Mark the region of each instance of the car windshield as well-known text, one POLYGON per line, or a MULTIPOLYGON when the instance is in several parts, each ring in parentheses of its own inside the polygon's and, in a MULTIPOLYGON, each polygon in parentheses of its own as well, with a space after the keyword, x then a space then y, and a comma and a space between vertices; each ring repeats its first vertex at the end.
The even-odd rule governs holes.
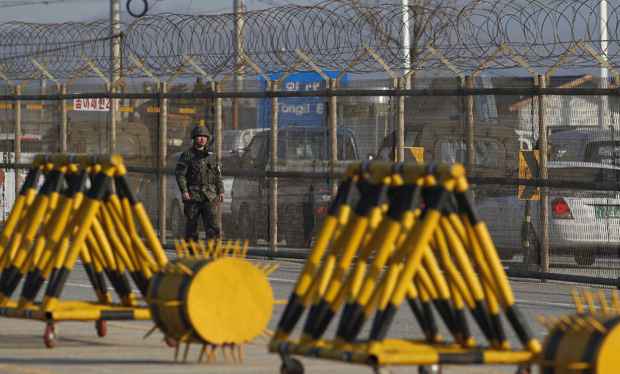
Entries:
POLYGON ((239 137, 237 133, 238 132, 227 132, 225 131, 223 135, 222 144, 222 150, 225 152, 235 150, 239 147, 238 142, 239 137))
MULTIPOLYGON (((499 162, 501 154, 500 153, 504 151, 504 146, 492 139, 480 139, 475 142, 475 162, 477 166, 493 168, 499 167, 499 162)), ((453 163, 457 162, 464 163, 466 160, 466 146, 461 140, 448 140, 444 141, 441 141, 439 149, 439 157, 442 162, 446 162, 453 163)))
POLYGON ((312 136, 304 131, 288 131, 282 133, 278 140, 278 157, 282 159, 293 160, 311 160, 316 159, 323 160, 327 158, 326 151, 327 145, 325 136, 312 136))
MULTIPOLYGON (((280 133, 278 141, 278 156, 280 159, 293 160, 329 160, 329 154, 328 131, 284 131, 280 133)), ((338 160, 349 160, 356 159, 354 147, 350 138, 338 133, 338 160)))
POLYGON ((605 164, 610 165, 620 165, 620 141, 615 142, 609 141, 602 141, 588 144, 585 157, 587 162, 592 162, 605 164))

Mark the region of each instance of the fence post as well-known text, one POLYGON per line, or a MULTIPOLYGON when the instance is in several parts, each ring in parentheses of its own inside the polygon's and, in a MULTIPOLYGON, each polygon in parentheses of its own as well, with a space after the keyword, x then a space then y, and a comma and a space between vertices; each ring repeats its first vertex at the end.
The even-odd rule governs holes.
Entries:
MULTIPOLYGON (((222 111, 223 100, 220 96, 215 99, 215 149, 216 163, 218 167, 220 171, 222 167, 222 137, 223 117, 222 119, 223 109, 222 111)), ((217 218, 218 226, 222 232, 223 228, 222 223, 222 202, 219 203, 217 210, 217 218)), ((221 89, 220 83, 215 83, 214 92, 219 93, 221 89)))
MULTIPOLYGON (((270 212, 269 216, 270 220, 270 249, 273 253, 277 251, 278 227, 278 177, 272 177, 270 185, 270 212)), ((278 158, 278 98, 274 96, 272 99, 272 105, 271 109, 272 113, 270 146, 271 150, 271 171, 277 172, 278 168, 277 166, 278 158)), ((278 90, 278 82, 271 81, 269 85, 273 93, 278 90)))
MULTIPOLYGON (((41 109, 39 112, 39 121, 42 122, 45 118, 45 112, 46 104, 47 104, 45 100, 41 100, 39 104, 41 105, 41 109)), ((47 81, 46 79, 42 77, 40 83, 40 91, 41 95, 46 95, 47 93, 47 81)))
MULTIPOLYGON (((466 129, 466 152, 467 154, 466 167, 468 175, 472 175, 474 170, 475 160, 475 144, 474 140, 475 136, 474 109, 474 97, 469 94, 466 97, 467 114, 466 129)), ((466 89, 473 89, 474 87, 473 76, 466 76, 465 79, 466 89)))
MULTIPOLYGON (((62 99, 60 102, 60 112, 61 117, 60 130, 60 152, 64 153, 68 152, 68 122, 67 101, 62 99)), ((60 88, 62 96, 67 94, 66 84, 62 84, 60 88)))
MULTIPOLYGON (((22 124, 21 100, 17 99, 15 102, 14 144, 14 162, 17 166, 21 161, 21 146, 22 124)), ((17 198, 20 188, 21 183, 20 178, 19 171, 16 166, 15 171, 15 197, 17 198)), ((15 86, 15 95, 20 96, 22 92, 20 83, 15 86)))
MULTIPOLYGON (((158 164, 158 170, 157 174, 159 179, 159 215, 160 237, 161 242, 165 245, 166 241, 166 236, 167 224, 166 220, 167 216, 167 176, 164 170, 166 166, 168 129, 167 130, 168 104, 168 99, 160 96, 159 101, 160 110, 159 117, 159 141, 158 164)), ((168 89, 167 82, 161 82, 159 89, 161 95, 166 94, 168 89)))
MULTIPOLYGON (((549 229, 548 225, 549 217, 549 194, 548 187, 541 187, 540 207, 541 229, 542 233, 541 248, 542 252, 540 257, 541 261, 541 272, 549 272, 549 229)), ((548 144, 546 123, 545 116, 545 105, 544 94, 538 95, 539 135, 540 167, 540 177, 543 181, 548 179, 547 161, 548 153, 548 144)), ((539 88, 543 89, 546 88, 546 75, 538 75, 539 88)))
MULTIPOLYGON (((336 194, 337 190, 337 184, 335 176, 335 169, 338 158, 337 115, 337 97, 333 95, 329 97, 329 135, 331 148, 330 161, 330 166, 331 194, 333 198, 336 194)), ((333 78, 328 80, 330 90, 335 90, 337 87, 337 81, 333 78)))
MULTIPOLYGON (((396 139, 397 147, 396 161, 400 162, 404 161, 404 151, 405 143, 404 145, 405 123, 405 97, 401 92, 398 97, 398 122, 396 132, 396 139)), ((397 88, 404 89, 402 88, 407 88, 405 83, 406 79, 403 78, 398 80, 398 84, 397 88)))

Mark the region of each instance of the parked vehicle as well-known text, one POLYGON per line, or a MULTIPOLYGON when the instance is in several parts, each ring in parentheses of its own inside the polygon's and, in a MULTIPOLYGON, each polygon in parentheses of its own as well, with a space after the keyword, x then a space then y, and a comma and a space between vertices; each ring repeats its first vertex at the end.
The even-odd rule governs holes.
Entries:
MULTIPOLYGON (((423 149, 423 159, 425 163, 431 161, 452 163, 456 162, 466 163, 466 146, 463 134, 462 128, 451 122, 436 122, 433 123, 409 124, 405 131, 405 162, 415 162, 413 155, 408 150, 412 147, 423 149)), ((516 160, 516 154, 520 147, 518 138, 513 128, 497 125, 476 127, 474 135, 475 155, 475 172, 477 176, 506 176, 515 177, 518 172, 516 160)), ((385 160, 394 160, 396 139, 394 131, 385 137, 380 148, 375 158, 385 160)))
MULTIPOLYGON (((327 206, 331 198, 330 191, 330 183, 328 179, 321 180, 309 178, 279 178, 278 187, 278 237, 291 247, 305 247, 310 245, 314 230, 327 212, 327 206)), ((330 151, 328 130, 324 127, 293 126, 278 130, 278 171, 311 172, 329 172, 329 157, 330 151)), ((270 179, 262 177, 235 178, 233 185, 232 206, 232 217, 239 236, 253 241, 269 239, 269 213, 270 179)), ((258 173, 270 170, 270 139, 271 131, 267 130, 255 136, 241 159, 242 170, 258 173)), ((343 170, 350 161, 359 159, 356 142, 352 131, 343 128, 338 130, 338 168, 343 170)))
POLYGON ((223 158, 227 158, 231 156, 242 155, 253 138, 256 134, 266 130, 262 128, 250 128, 252 129, 230 130, 224 130, 223 135, 222 144, 223 158))
MULTIPOLYGON (((596 255, 620 249, 620 192, 596 191, 577 191, 565 189, 551 189, 549 199, 549 233, 550 253, 555 254, 571 254, 578 265, 592 265, 595 261, 596 255)), ((605 182, 617 181, 620 176, 620 139, 615 140, 614 131, 597 128, 574 128, 552 131, 550 138, 550 160, 548 164, 549 179, 591 182, 605 182)), ((513 254, 523 251, 522 244, 526 238, 534 251, 540 250, 542 227, 540 219, 540 201, 529 201, 532 223, 525 231, 523 225, 527 201, 518 200, 516 188, 511 188, 492 196, 487 196, 477 202, 478 209, 488 225, 495 242, 504 258, 510 258, 513 254)))
MULTIPOLYGON (((0 168, 0 223, 3 224, 12 210, 15 199, 16 182, 15 173, 16 169, 8 169, 0 168)), ((20 163, 26 164, 30 163, 34 160, 34 156, 45 151, 41 136, 33 134, 24 134, 21 138, 23 152, 21 154, 21 158, 20 163)), ((14 146, 14 133, 2 133, 0 136, 0 163, 10 163, 15 161, 14 146)), ((18 178, 17 183, 23 183, 27 174, 27 169, 17 169, 18 178)))

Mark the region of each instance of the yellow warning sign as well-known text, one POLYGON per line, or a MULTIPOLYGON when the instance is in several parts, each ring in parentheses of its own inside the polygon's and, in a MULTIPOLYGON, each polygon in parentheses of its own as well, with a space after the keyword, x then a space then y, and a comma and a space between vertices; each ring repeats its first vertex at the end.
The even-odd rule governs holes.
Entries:
POLYGON ((182 114, 195 114, 196 112, 195 108, 186 107, 183 107, 179 108, 179 113, 182 114))
MULTIPOLYGON (((519 179, 528 179, 526 180, 536 179, 540 177, 539 168, 540 156, 539 150, 535 150, 531 151, 519 151, 519 179)), ((521 200, 540 200, 540 188, 535 186, 519 185, 518 188, 518 198, 521 200)))
POLYGON ((155 106, 149 106, 151 107, 147 107, 147 112, 150 113, 158 113, 160 112, 160 108, 155 106))
POLYGON ((26 107, 27 110, 37 111, 38 110, 43 110, 43 105, 41 104, 27 104, 26 107))
POLYGON ((4 103, 0 103, 0 110, 12 110, 13 108, 12 104, 4 103))
POLYGON ((420 164, 424 163, 424 147, 406 147, 409 151, 410 155, 414 158, 417 163, 420 164))
POLYGON ((127 113, 132 113, 134 110, 134 108, 130 106, 120 106, 119 109, 120 112, 127 113))

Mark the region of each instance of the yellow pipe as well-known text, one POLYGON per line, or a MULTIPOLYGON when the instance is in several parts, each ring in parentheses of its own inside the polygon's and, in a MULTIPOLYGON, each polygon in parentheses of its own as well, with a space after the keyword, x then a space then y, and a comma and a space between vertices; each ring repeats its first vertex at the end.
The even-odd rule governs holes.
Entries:
MULTIPOLYGON (((115 253, 125 266, 131 272, 136 272, 136 264, 132 260, 126 249, 120 239, 115 227, 110 216, 105 208, 105 204, 102 204, 100 211, 99 209, 100 216, 103 220, 103 224, 101 226, 107 237, 108 238, 113 249, 113 253, 115 253)), ((98 220, 95 220, 95 226, 99 223, 98 220)))
MULTIPOLYGON (((87 234, 95 218, 95 216, 101 204, 101 201, 88 198, 83 204, 80 210, 80 215, 83 219, 77 233, 72 237, 72 241, 68 250, 66 258, 62 268, 66 269, 68 271, 73 268, 87 234)), ((52 309, 58 304, 58 296, 45 295, 42 304, 42 308, 46 310, 52 309)), ((53 290, 59 294, 60 290, 53 290)), ((58 287, 63 287, 63 284, 59 284, 58 287)))
POLYGON ((99 243, 96 238, 92 230, 87 235, 86 239, 90 249, 94 253, 96 258, 100 260, 103 267, 111 271, 117 271, 118 269, 115 258, 105 251, 102 247, 105 243, 103 242, 99 243))
POLYGON ((463 277, 467 285, 467 289, 471 295, 472 299, 472 302, 482 302, 484 299, 484 295, 480 281, 476 274, 473 266, 470 261, 462 241, 460 241, 460 234, 457 235, 458 230, 454 230, 451 219, 450 222, 444 218, 440 223, 439 233, 443 238, 447 240, 446 247, 457 263, 459 272, 463 277))
POLYGON ((143 206, 140 202, 133 205, 133 210, 138 220, 149 245, 149 247, 158 265, 163 268, 168 261, 168 259, 146 212, 143 206))
POLYGON ((111 203, 112 197, 117 195, 113 194, 109 197, 110 201, 103 205, 102 214, 107 215, 107 219, 111 224, 111 228, 114 229, 121 240, 123 246, 126 250, 128 256, 136 269, 143 268, 148 266, 142 262, 134 250, 132 241, 130 236, 126 229, 124 220, 123 219, 112 202, 111 203))
MULTIPOLYGON (((303 284, 305 293, 301 294, 296 294, 302 297, 303 306, 306 306, 319 301, 320 297, 324 295, 331 280, 338 258, 342 257, 347 239, 353 233, 360 217, 355 216, 352 220, 347 223, 330 248, 325 257, 323 263, 319 268, 317 263, 317 267, 308 267, 309 274, 302 274, 299 285, 301 289, 301 282, 308 280, 307 286, 303 284)), ((358 234, 363 234, 363 231, 358 234)))
POLYGON ((435 242, 437 246, 443 266, 450 278, 453 285, 453 296, 455 291, 458 291, 459 295, 469 307, 471 309, 475 308, 474 300, 462 275, 452 261, 446 240, 440 229, 435 232, 435 242))
POLYGON ((388 226, 386 229, 385 240, 379 245, 378 250, 372 263, 368 274, 365 278, 357 297, 354 299, 362 306, 366 305, 369 299, 370 299, 381 274, 386 263, 393 250, 393 244, 401 230, 401 224, 389 218, 387 218, 384 224, 388 226))
MULTIPOLYGON (((101 225, 94 216, 91 220, 91 228, 93 236, 94 242, 96 242, 102 254, 105 259, 109 267, 112 264, 116 264, 116 269, 119 270, 121 265, 122 264, 118 263, 114 255, 114 251, 112 250, 112 246, 106 235, 101 225)), ((90 235, 87 232, 86 235, 90 235)))

